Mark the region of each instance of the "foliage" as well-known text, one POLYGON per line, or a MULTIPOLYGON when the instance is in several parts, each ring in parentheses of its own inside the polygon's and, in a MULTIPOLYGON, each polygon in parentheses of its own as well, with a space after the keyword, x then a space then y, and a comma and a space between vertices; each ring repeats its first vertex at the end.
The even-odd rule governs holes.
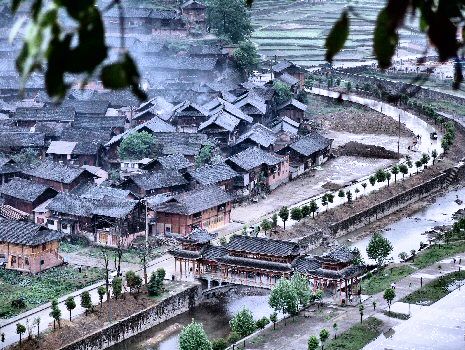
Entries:
POLYGON ((106 293, 106 289, 105 286, 99 286, 97 290, 98 295, 99 297, 99 301, 102 308, 103 298, 106 293))
POLYGON ((272 216, 271 220, 272 228, 276 228, 278 225, 278 216, 275 212, 272 216))
POLYGON ((333 57, 343 48, 346 41, 349 35, 349 17, 347 11, 343 11, 340 17, 334 25, 327 36, 325 43, 325 47, 326 51, 325 60, 332 64, 333 57))
MULTIPOLYGON (((61 321, 60 323, 61 315, 61 311, 58 306, 58 302, 55 298, 51 303, 51 312, 48 314, 53 318, 54 322, 54 330, 55 328, 55 321, 58 322, 59 328, 61 328, 61 321)), ((68 304, 66 304, 67 309, 68 308, 68 304)), ((71 315, 70 317, 71 320, 71 315)), ((71 314, 71 310, 70 313, 71 314)))
POLYGON ((345 197, 345 193, 342 189, 338 191, 338 197, 343 198, 345 197))
POLYGON ((277 312, 273 312, 270 316, 269 319, 272 323, 273 321, 274 328, 277 321, 277 312))
POLYGON ((210 164, 214 155, 214 147, 211 145, 204 145, 200 150, 199 154, 195 157, 195 165, 196 167, 200 167, 206 164, 210 164))
POLYGON ((450 257, 465 250, 465 242, 458 242, 444 245, 435 245, 431 246, 416 257, 413 263, 415 267, 419 268, 423 268, 441 260, 445 258, 450 257))
POLYGON ((276 93, 276 101, 277 105, 280 105, 288 101, 292 98, 292 92, 290 88, 287 84, 275 80, 273 83, 273 87, 276 93))
POLYGON ((352 198, 353 196, 351 191, 349 189, 346 193, 348 203, 352 203, 352 198))
POLYGON ((271 221, 267 219, 263 219, 263 220, 260 225, 261 229, 266 233, 268 231, 272 228, 272 223, 271 221))
POLYGON ((260 319, 256 321, 256 328, 259 329, 264 329, 270 322, 270 320, 266 317, 265 316, 260 319))
POLYGON ((305 205, 301 207, 301 212, 302 218, 304 218, 308 216, 309 214, 310 216, 310 207, 307 205, 305 205))
POLYGON ((287 206, 285 206, 281 208, 278 214, 282 221, 283 221, 284 228, 285 230, 285 224, 286 222, 289 218, 289 208, 288 210, 287 206))
POLYGON ((234 43, 238 43, 249 38, 253 30, 251 23, 250 16, 246 9, 244 2, 239 0, 207 0, 207 25, 220 36, 226 37, 234 43))
POLYGON ((269 301, 269 305, 276 311, 281 311, 286 314, 292 315, 296 315, 298 311, 299 298, 297 293, 293 287, 290 281, 284 278, 281 278, 271 291, 269 301))
POLYGON ((184 327, 181 332, 179 338, 179 344, 180 350, 212 350, 212 345, 208 338, 208 337, 203 328, 202 324, 195 322, 193 319, 190 324, 184 327))
POLYGON ((309 285, 308 281, 305 276, 297 272, 292 277, 290 281, 292 287, 297 295, 297 297, 298 301, 301 306, 306 306, 310 301, 312 297, 312 292, 309 285))
POLYGON ((310 336, 308 340, 307 349, 310 350, 317 350, 319 346, 319 339, 315 336, 310 336))
POLYGON ((296 98, 297 100, 306 105, 307 105, 309 101, 308 98, 308 93, 306 91, 302 90, 298 92, 296 98))
POLYGON ((230 321, 230 326, 232 331, 238 334, 242 337, 246 337, 254 332, 256 328, 256 324, 253 318, 251 311, 244 308, 233 317, 230 321))
MULTIPOLYGON (((45 85, 48 95, 57 99, 63 98, 71 85, 64 77, 71 74, 84 76, 85 81, 93 76, 98 76, 105 88, 116 89, 130 88, 139 99, 146 99, 146 94, 139 88, 140 78, 137 68, 131 56, 124 48, 124 40, 121 41, 121 52, 116 62, 104 62, 108 56, 108 48, 105 43, 105 30, 100 8, 95 5, 95 1, 66 1, 44 2, 40 0, 33 0, 30 9, 30 19, 26 25, 22 48, 16 62, 17 69, 24 83, 33 72, 45 69, 45 85)), ((12 38, 19 32, 25 21, 19 18, 12 31, 12 38)), ((15 13, 25 0, 13 0, 11 10, 15 13)), ((118 1, 113 1, 110 6, 116 6, 122 11, 122 4, 118 1)))
POLYGON ((159 296, 161 293, 163 289, 163 282, 165 275, 166 274, 164 269, 160 268, 155 272, 152 272, 149 282, 147 286, 147 289, 150 296, 159 296))
POLYGON ((17 271, 11 270, 0 269, 0 318, 9 318, 19 313, 31 309, 79 289, 83 288, 96 282, 102 279, 104 275, 102 269, 92 268, 84 268, 80 274, 76 268, 65 266, 61 266, 47 270, 35 275, 21 273, 17 271), (11 306, 11 301, 22 298, 25 308, 19 309, 11 306))
POLYGON ((235 63, 249 75, 253 70, 257 69, 260 62, 260 58, 257 52, 257 49, 254 43, 253 44, 250 40, 239 42, 239 47, 233 51, 233 56, 235 63))
MULTIPOLYGON (((403 298, 401 301, 406 303, 410 303, 422 305, 430 305, 435 302, 439 300, 448 294, 454 289, 453 286, 457 282, 462 283, 465 279, 465 271, 457 271, 441 276, 426 284, 422 287, 403 298)), ((455 285, 457 287, 459 285, 455 285)))
POLYGON ((75 298, 71 296, 67 298, 65 302, 66 307, 69 312, 70 316, 70 320, 71 322, 71 317, 72 309, 73 311, 76 307, 76 303, 74 299, 75 298))
POLYGON ((367 318, 363 324, 358 323, 339 335, 336 339, 331 340, 326 346, 326 350, 337 350, 341 349, 348 350, 355 350, 362 349, 366 345, 379 336, 382 332, 382 328, 383 322, 373 317, 369 317, 371 318, 367 318))
POLYGON ((86 314, 91 310, 93 309, 92 301, 90 295, 88 291, 83 291, 85 292, 81 293, 81 308, 82 306, 85 310, 86 308, 86 314))
POLYGON ((379 271, 371 276, 363 279, 362 284, 362 289, 364 294, 372 295, 380 292, 384 290, 389 287, 393 283, 398 281, 407 276, 411 274, 414 270, 411 266, 407 265, 400 266, 389 268, 389 271, 383 270, 379 271))
POLYGON ((20 152, 13 155, 12 158, 17 164, 22 165, 33 165, 39 162, 39 153, 38 151, 31 148, 22 148, 20 152))
POLYGON ((322 348, 323 348, 323 344, 327 341, 329 337, 329 333, 326 329, 322 329, 319 334, 319 337, 322 344, 322 348))
POLYGON ((375 176, 374 177, 373 175, 369 177, 369 181, 372 186, 375 186, 376 182, 376 180, 377 180, 375 176))
MULTIPOLYGON (((17 323, 16 326, 16 334, 18 334, 20 338, 20 344, 21 346, 22 334, 24 334, 26 332, 26 328, 23 324, 19 323, 17 323)), ((2 333, 2 337, 3 339, 3 335, 2 333)))
MULTIPOLYGON (((315 215, 315 212, 317 212, 318 208, 318 206, 316 202, 317 201, 312 200, 309 205, 309 209, 312 214, 313 219, 315 215)), ((326 195, 328 199, 329 201, 329 199, 328 195, 326 195)))
POLYGON ((399 170, 403 177, 407 174, 408 174, 408 166, 404 164, 400 164, 402 165, 399 165, 399 170))
POLYGON ((128 287, 129 287, 131 293, 133 290, 137 290, 138 294, 140 291, 141 286, 142 288, 142 282, 143 282, 142 278, 133 271, 130 271, 132 270, 126 272, 126 282, 128 287))
POLYGON ((383 169, 379 169, 375 174, 375 175, 377 182, 383 183, 382 182, 386 181, 386 173, 383 169))
POLYGON ((123 140, 118 148, 118 155, 121 160, 140 160, 144 158, 152 158, 155 154, 155 139, 153 135, 145 131, 134 133, 123 139, 123 140))
POLYGON ((403 261, 405 261, 408 257, 407 253, 406 252, 402 252, 398 254, 398 257, 403 261))
POLYGON ((302 213, 300 208, 299 207, 296 207, 292 208, 290 213, 292 221, 293 220, 298 221, 302 219, 302 213))
POLYGON ((227 339, 228 343, 233 344, 237 342, 241 339, 241 337, 238 333, 232 332, 231 332, 228 337, 227 339))
POLYGON ((117 300, 120 295, 121 297, 122 292, 123 282, 121 277, 114 277, 112 281, 112 286, 113 294, 116 300, 117 300))
POLYGON ((384 291, 383 296, 383 297, 387 303, 390 311, 390 307, 396 295, 395 292, 396 291, 392 288, 388 288, 384 291))
POLYGON ((389 240, 382 236, 382 234, 377 232, 378 233, 373 234, 372 238, 371 238, 367 247, 367 254, 369 258, 375 260, 379 267, 383 266, 385 260, 393 250, 393 246, 389 240))
POLYGON ((220 338, 212 340, 211 344, 212 346, 212 350, 223 350, 227 349, 228 345, 227 341, 223 338, 220 338))
POLYGON ((353 255, 352 264, 356 266, 364 266, 365 264, 365 262, 361 254, 361 253, 357 247, 354 247, 352 250, 353 255))

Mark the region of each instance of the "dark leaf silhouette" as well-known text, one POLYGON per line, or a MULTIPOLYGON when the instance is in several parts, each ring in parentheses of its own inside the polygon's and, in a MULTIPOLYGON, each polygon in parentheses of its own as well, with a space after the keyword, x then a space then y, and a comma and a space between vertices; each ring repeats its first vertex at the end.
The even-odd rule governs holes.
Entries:
POLYGON ((344 11, 338 21, 334 25, 327 37, 325 42, 326 54, 325 60, 332 63, 334 57, 344 46, 349 34, 349 19, 347 11, 344 11))

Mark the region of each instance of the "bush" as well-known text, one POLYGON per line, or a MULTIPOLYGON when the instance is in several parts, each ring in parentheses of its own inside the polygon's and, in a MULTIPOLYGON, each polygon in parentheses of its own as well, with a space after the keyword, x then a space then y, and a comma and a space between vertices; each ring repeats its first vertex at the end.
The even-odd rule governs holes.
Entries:
POLYGON ((256 328, 260 329, 264 329, 270 322, 270 320, 266 317, 262 317, 262 318, 256 321, 256 328))
POLYGON ((251 311, 245 308, 235 315, 230 321, 231 330, 236 333, 240 335, 241 337, 245 337, 253 333, 256 329, 256 325, 252 315, 251 311))
POLYGON ((228 337, 227 340, 229 344, 233 344, 237 342, 242 338, 239 334, 235 332, 231 332, 228 337))
POLYGON ((228 342, 223 338, 217 338, 219 339, 214 339, 212 342, 212 350, 225 350, 228 346, 228 342))
POLYGON ((26 307, 26 303, 24 299, 25 298, 20 297, 20 298, 15 299, 11 301, 11 306, 18 309, 21 309, 26 307))

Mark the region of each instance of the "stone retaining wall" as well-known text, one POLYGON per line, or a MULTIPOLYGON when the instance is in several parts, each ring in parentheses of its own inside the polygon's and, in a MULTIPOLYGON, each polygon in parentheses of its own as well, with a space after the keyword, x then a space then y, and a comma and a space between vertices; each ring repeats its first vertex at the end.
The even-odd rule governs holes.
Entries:
POLYGON ((193 285, 193 286, 163 300, 159 303, 141 311, 129 317, 119 321, 100 330, 78 340, 73 343, 60 348, 60 350, 94 350, 105 349, 155 326, 184 312, 195 306, 198 300, 200 300, 201 290, 200 285, 193 285))
POLYGON ((361 212, 355 214, 345 219, 330 225, 330 229, 332 234, 337 237, 341 236, 371 223, 371 222, 386 216, 410 204, 414 203, 422 198, 427 196, 436 191, 448 186, 447 180, 450 174, 450 170, 449 170, 423 183, 386 200, 375 205, 361 212))

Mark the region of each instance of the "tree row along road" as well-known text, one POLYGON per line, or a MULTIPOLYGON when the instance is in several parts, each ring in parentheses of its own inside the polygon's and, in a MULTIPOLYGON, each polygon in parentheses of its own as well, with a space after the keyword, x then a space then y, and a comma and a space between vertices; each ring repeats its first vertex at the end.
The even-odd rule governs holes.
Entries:
MULTIPOLYGON (((397 122, 399 121, 415 134, 420 136, 419 140, 418 147, 415 151, 407 151, 413 164, 425 153, 431 156, 432 151, 435 149, 439 157, 444 151, 441 145, 442 134, 432 126, 414 114, 405 111, 399 108, 386 103, 349 94, 342 94, 332 91, 319 88, 314 88, 305 90, 310 93, 335 99, 339 99, 363 105, 392 118, 397 122), (435 140, 431 140, 429 135, 433 132, 437 132, 439 137, 435 140)), ((350 185, 340 188, 345 192, 349 191, 354 195, 356 187, 364 194, 368 194, 387 186, 387 181, 381 182, 376 182, 374 186, 368 183, 368 180, 371 175, 360 178, 350 185), (361 183, 367 183, 366 189, 362 188, 361 183)), ((332 202, 325 206, 322 203, 322 194, 315 196, 289 206, 289 210, 307 205, 312 201, 316 202, 319 208, 316 213, 345 204, 347 201, 346 197, 339 198, 336 193, 332 202)), ((278 211, 268 213, 257 220, 244 223, 250 225, 259 224, 263 219, 271 217, 274 213, 278 213, 278 211)), ((416 176, 417 170, 415 166, 408 169, 408 176, 416 176)), ((242 230, 236 230, 233 232, 229 232, 222 236, 229 238, 235 234, 239 234, 242 230)), ((289 218, 286 222, 286 227, 292 226, 296 222, 289 218)), ((399 160, 399 164, 405 164, 407 159, 404 158, 399 160)), ((282 227, 284 226, 282 221, 278 216, 278 225, 282 227)), ((430 159, 427 165, 431 165, 434 159, 430 159)), ((418 168, 418 173, 423 170, 418 168)), ((391 167, 386 169, 387 172, 391 167)), ((401 153, 406 153, 402 150, 401 153)))
MULTIPOLYGON (((31 326, 34 319, 40 317, 40 333, 44 332, 53 323, 53 319, 50 315, 51 309, 51 303, 47 303, 43 305, 6 320, 0 320, 0 334, 5 333, 5 342, 0 344, 0 350, 19 341, 19 336, 16 332, 16 324, 20 323, 26 326, 27 320, 31 326)), ((74 292, 59 298, 58 300, 60 309, 62 314, 62 318, 66 319, 69 313, 65 305, 65 300, 70 296, 75 297, 76 307, 72 312, 72 318, 84 314, 85 310, 81 305, 80 294, 85 290, 89 291, 93 305, 99 305, 99 296, 97 292, 98 287, 106 283, 102 281, 93 285, 74 292)), ((174 265, 174 260, 170 255, 165 255, 150 262, 147 267, 147 272, 148 276, 158 268, 164 268, 167 272, 166 276, 170 279, 174 265)), ((110 292, 111 290, 111 279, 116 276, 116 272, 112 272, 110 279, 110 292)), ((122 263, 122 272, 123 274, 128 270, 122 263)), ((142 276, 144 271, 141 269, 136 272, 142 276)), ((33 334, 37 334, 35 325, 33 328, 33 334)), ((103 267, 103 263, 94 265, 103 267)), ((102 300, 106 302, 106 294, 102 300)), ((109 321, 112 315, 108 315, 109 321)), ((116 321, 112 318, 112 322, 116 321)))

